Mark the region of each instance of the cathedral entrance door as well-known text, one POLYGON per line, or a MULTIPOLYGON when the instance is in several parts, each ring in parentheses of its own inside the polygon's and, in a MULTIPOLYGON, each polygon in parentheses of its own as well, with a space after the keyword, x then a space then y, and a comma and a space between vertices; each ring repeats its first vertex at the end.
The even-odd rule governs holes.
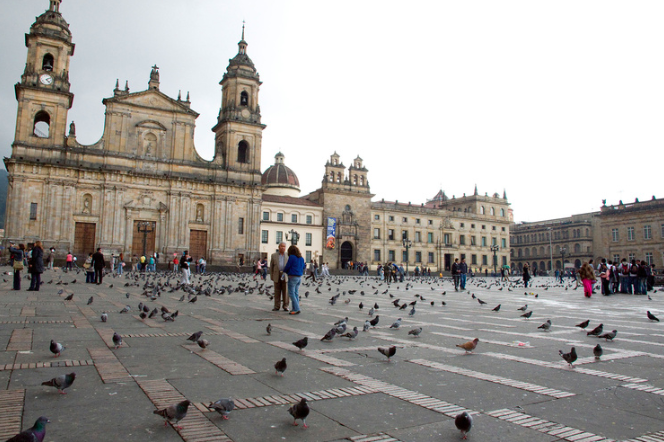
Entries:
POLYGON ((155 252, 156 223, 152 222, 153 227, 150 232, 145 233, 138 231, 139 223, 146 221, 141 220, 135 220, 134 223, 132 245, 131 253, 140 257, 144 252, 144 244, 143 246, 144 235, 148 235, 145 238, 146 239, 145 248, 146 258, 155 252))
POLYGON ((444 270, 447 271, 451 271, 452 255, 453 254, 444 254, 444 270))
POLYGON ((203 256, 207 261, 208 257, 206 256, 207 246, 207 231, 199 230, 190 230, 190 236, 189 253, 196 262, 203 256))
POLYGON ((341 266, 342 268, 346 268, 347 263, 353 259, 353 245, 347 241, 341 244, 340 252, 341 266))
POLYGON ((87 257, 90 252, 94 253, 96 249, 95 250, 96 223, 89 223, 75 222, 75 229, 73 251, 73 255, 87 257))

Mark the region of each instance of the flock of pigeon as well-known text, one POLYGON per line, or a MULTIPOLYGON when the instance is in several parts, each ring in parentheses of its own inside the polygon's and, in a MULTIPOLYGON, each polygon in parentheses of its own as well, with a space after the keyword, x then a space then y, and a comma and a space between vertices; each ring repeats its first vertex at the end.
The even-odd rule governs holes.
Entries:
MULTIPOLYGON (((143 280, 143 296, 154 302, 165 292, 183 291, 180 302, 194 303, 202 296, 222 295, 236 293, 265 295, 273 300, 270 285, 260 281, 253 281, 245 275, 219 274, 209 274, 206 280, 201 279, 199 284, 182 285, 177 282, 177 275, 171 273, 147 274, 137 274, 127 273, 125 287, 140 287, 143 280)), ((385 283, 361 279, 333 278, 322 282, 304 283, 304 287, 315 286, 315 293, 322 294, 323 284, 327 285, 330 292, 344 281, 358 281, 360 286, 366 290, 370 287, 374 292, 369 294, 360 289, 341 291, 338 286, 335 293, 328 301, 334 307, 341 296, 354 295, 360 290, 360 295, 389 295, 393 308, 403 311, 409 308, 408 317, 416 316, 418 302, 425 305, 427 300, 420 294, 415 294, 415 301, 403 302, 391 293, 389 283, 384 291, 379 290, 385 283)), ((349 318, 345 317, 333 324, 320 340, 324 342, 331 342, 338 338, 357 339, 360 334, 358 326, 348 327, 349 318)), ((164 418, 164 426, 170 422, 175 428, 180 428, 179 423, 186 415, 191 402, 186 400, 153 412, 164 418)), ((158 315, 166 322, 175 322, 180 310, 171 312, 166 306, 151 308, 145 302, 139 302, 138 309, 140 320, 151 319, 158 315)), ((34 426, 11 438, 10 442, 43 441, 45 434, 45 426, 50 420, 42 416, 35 422, 34 426)), ((41 384, 54 387, 62 394, 73 384, 77 374, 73 372, 58 376, 41 384)), ((293 418, 293 425, 297 425, 297 420, 302 420, 303 427, 307 429, 306 419, 310 412, 306 398, 290 407, 288 411, 293 418)), ((209 404, 207 409, 218 412, 225 420, 236 406, 232 398, 222 398, 209 404)), ((364 333, 377 327, 380 319, 378 302, 374 302, 362 327, 364 333)), ((473 418, 466 411, 455 417, 455 424, 465 439, 473 424, 473 418)), ((476 279, 477 287, 490 290, 495 286, 499 292, 506 288, 509 292, 518 287, 518 283, 508 283, 508 285, 476 279)), ((605 332, 602 323, 586 334, 611 342, 616 336, 617 330, 605 332)), ((205 350, 211 343, 202 337, 204 331, 199 331, 186 338, 205 350)), ((455 345, 467 353, 474 352, 479 342, 479 338, 455 345)), ((388 364, 395 355, 397 346, 377 347, 378 352, 387 358, 388 364)), ((574 346, 569 353, 558 352, 571 368, 577 359, 576 350, 574 346)), ((287 369, 286 357, 274 363, 275 373, 283 377, 287 369)), ((58 358, 65 349, 61 343, 51 340, 50 351, 58 358)), ((309 341, 308 336, 291 343, 301 351, 307 347, 309 341)), ((421 279, 420 282, 428 283, 433 291, 444 282, 437 279, 421 279)), ((112 336, 113 347, 118 350, 122 345, 122 336, 116 332, 112 336)), ((418 339, 424 328, 417 326, 409 329, 408 335, 418 339)), ((528 320, 533 314, 527 304, 517 310, 523 312, 520 316, 528 320)), ((393 330, 400 330, 404 318, 400 317, 388 327, 393 330)), ((597 361, 601 358, 603 350, 598 343, 593 352, 597 361)), ((551 329, 552 323, 550 319, 538 327, 546 332, 551 329)), ((591 324, 589 319, 575 326, 585 330, 591 324)), ((487 303, 468 291, 482 308, 487 303)), ((103 323, 109 321, 109 314, 105 310, 100 318, 103 323)), ((131 313, 131 305, 126 305, 118 314, 131 313)), ((646 317, 651 321, 660 321, 649 310, 646 317)), ((404 290, 409 291, 413 286, 411 282, 406 282, 404 290)), ((266 333, 272 335, 272 324, 267 324, 266 333)), ((74 293, 65 296, 65 301, 73 301, 74 293)), ((365 309, 364 301, 358 304, 360 312, 365 309)), ((502 307, 499 303, 492 311, 498 313, 502 307)), ((87 305, 94 303, 94 296, 89 297, 87 305)), ((348 296, 343 303, 348 304, 352 301, 348 296)), ((311 293, 307 291, 303 294, 307 299, 311 293)), ((57 294, 62 295, 66 291, 62 289, 57 294)), ((57 284, 68 285, 61 280, 57 284)), ((435 301, 430 301, 431 307, 435 305, 435 301)), ((130 293, 126 293, 126 298, 130 298, 130 293)), ((70 284, 77 283, 75 278, 70 284)), ((446 306, 446 300, 440 304, 446 306)), ((537 298, 537 294, 529 293, 537 298)))

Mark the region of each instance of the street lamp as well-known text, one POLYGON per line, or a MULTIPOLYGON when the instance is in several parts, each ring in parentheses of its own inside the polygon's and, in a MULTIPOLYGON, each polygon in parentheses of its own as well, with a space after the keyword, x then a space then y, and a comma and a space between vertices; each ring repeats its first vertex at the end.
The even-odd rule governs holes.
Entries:
POLYGON ((561 272, 564 272, 565 267, 564 264, 564 257, 566 253, 566 248, 564 247, 562 247, 560 251, 561 253, 561 272))
POLYGON ((494 244, 490 246, 490 249, 493 253, 494 274, 497 275, 497 268, 496 270, 497 264, 497 251, 501 250, 497 244, 494 244))
POLYGON ((137 223, 137 229, 139 233, 143 233, 143 249, 142 256, 146 256, 147 248, 147 239, 148 233, 153 232, 155 227, 155 223, 148 221, 141 221, 137 223))
POLYGON ((293 229, 292 228, 290 232, 286 232, 286 240, 291 242, 292 245, 297 245, 298 241, 300 236, 298 232, 297 232, 293 229), (288 238, 288 234, 290 233, 290 238, 288 238))
POLYGON ((403 246, 406 250, 406 260, 405 260, 407 265, 406 269, 406 273, 408 273, 409 255, 408 251, 412 246, 412 241, 410 240, 404 235, 402 242, 403 246))
POLYGON ((547 230, 549 231, 550 249, 550 271, 553 272, 553 258, 552 241, 553 231, 552 227, 548 227, 547 230))

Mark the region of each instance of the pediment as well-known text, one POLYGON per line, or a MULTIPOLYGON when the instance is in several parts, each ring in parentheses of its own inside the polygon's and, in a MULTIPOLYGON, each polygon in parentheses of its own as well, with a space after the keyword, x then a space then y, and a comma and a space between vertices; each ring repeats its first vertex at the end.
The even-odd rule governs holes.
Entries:
POLYGON ((196 117, 198 114, 183 103, 171 98, 157 90, 147 90, 140 92, 134 93, 122 96, 117 96, 104 100, 105 103, 114 103, 132 106, 138 106, 146 108, 157 109, 162 111, 182 113, 192 115, 196 117))
POLYGON ((145 120, 140 122, 135 126, 149 129, 153 129, 157 130, 166 131, 167 129, 165 126, 157 121, 153 120, 145 120))

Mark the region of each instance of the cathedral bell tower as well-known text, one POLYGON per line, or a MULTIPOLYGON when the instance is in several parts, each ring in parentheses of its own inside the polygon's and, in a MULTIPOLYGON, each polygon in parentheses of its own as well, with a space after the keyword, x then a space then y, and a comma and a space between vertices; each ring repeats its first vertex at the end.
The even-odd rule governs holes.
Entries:
POLYGON ((252 61, 247 54, 247 43, 244 39, 244 26, 243 24, 242 39, 238 44, 239 48, 238 54, 230 60, 226 71, 220 83, 222 87, 222 101, 217 124, 211 129, 215 134, 215 164, 228 171, 228 180, 248 184, 261 184, 261 154, 262 132, 266 126, 261 123, 260 107, 258 103, 259 90, 261 83, 260 78, 252 61))
POLYGON ((25 44, 28 49, 25 69, 20 82, 15 85, 15 93, 18 104, 17 121, 13 153, 19 148, 65 147, 67 112, 72 106, 74 95, 70 92, 69 73, 69 63, 75 47, 72 40, 68 24, 59 12, 61 0, 50 0, 49 9, 37 18, 30 28, 30 33, 25 35, 25 44))

